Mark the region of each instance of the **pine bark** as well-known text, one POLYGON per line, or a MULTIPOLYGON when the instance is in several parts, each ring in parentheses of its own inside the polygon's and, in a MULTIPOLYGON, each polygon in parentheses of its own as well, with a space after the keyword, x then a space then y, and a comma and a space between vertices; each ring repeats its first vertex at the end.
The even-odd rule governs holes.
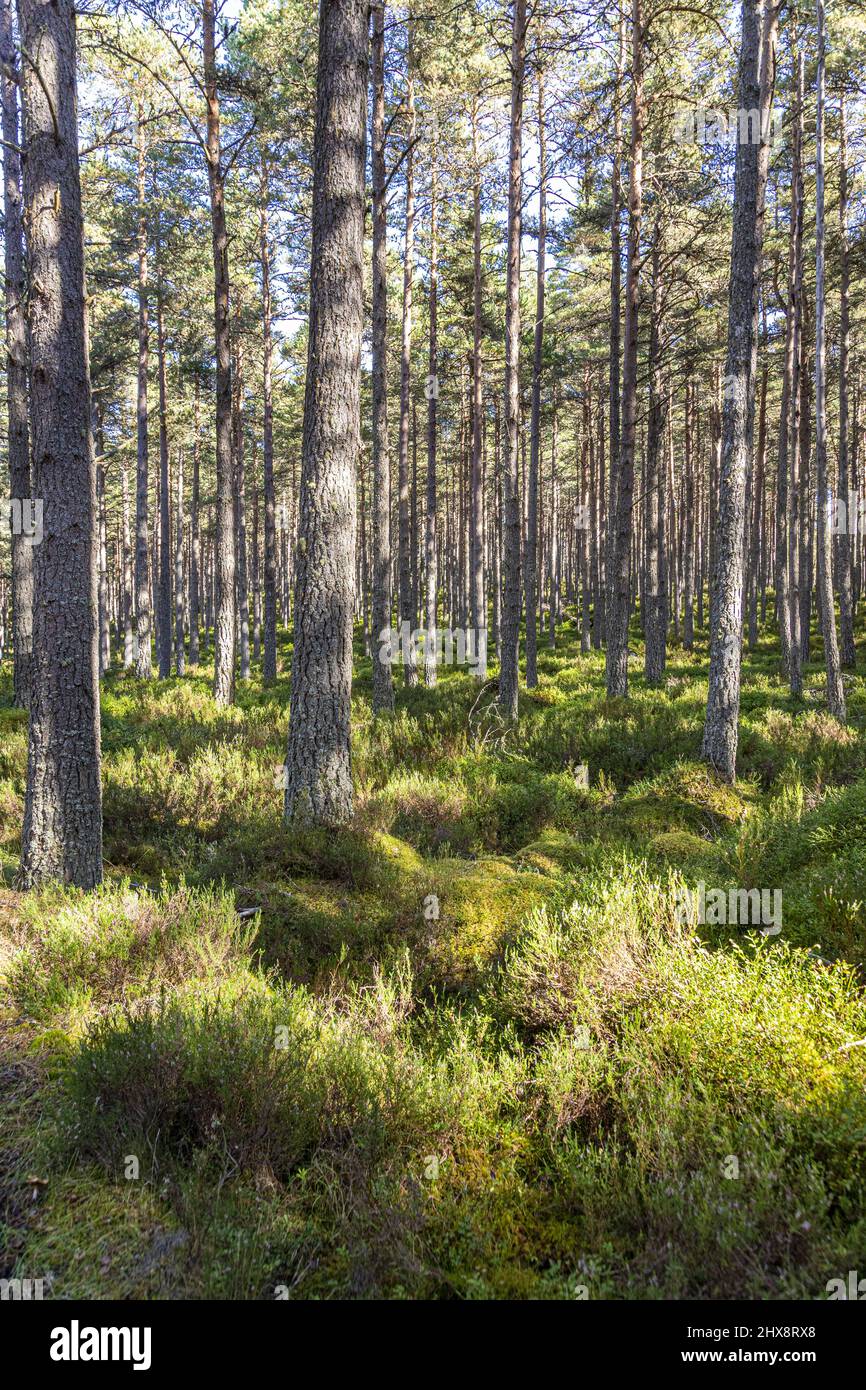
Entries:
POLYGON ((184 592, 184 479, 183 452, 179 449, 177 458, 174 566, 175 636, 175 671, 177 676, 182 677, 185 673, 185 615, 184 592))
MULTIPOLYGON (((8 448, 10 499, 30 499, 30 444, 28 418, 28 353, 26 315, 26 273, 24 257, 18 101, 18 65, 13 30, 13 0, 2 0, 0 7, 0 97, 2 108, 4 203, 5 333, 6 361, 8 448)), ((11 538, 11 577, 13 656, 13 704, 24 709, 29 707, 33 648, 33 547, 29 538, 14 529, 11 538)))
POLYGON ((234 370, 232 376, 232 440, 234 463, 234 485, 237 611, 240 665, 240 680, 249 680, 251 675, 250 648, 249 574, 248 557, 246 507, 245 445, 243 387, 243 344, 240 333, 239 308, 235 310, 235 328, 236 336, 234 370))
POLYGON ((137 433, 135 584, 136 624, 136 675, 141 679, 150 679, 152 675, 152 613, 150 587, 148 516, 149 493, 148 384, 149 344, 148 259, 148 230, 146 204, 146 150, 144 113, 140 105, 137 111, 137 188, 138 210, 137 244, 138 278, 137 290, 138 302, 137 433))
MULTIPOLYGON (((409 471, 411 396, 410 388, 413 299, 415 209, 414 150, 417 132, 414 87, 414 70, 412 25, 410 20, 408 32, 406 105, 408 125, 405 158, 406 202, 403 257, 403 290, 400 369, 400 406, 398 448, 398 532, 399 554, 399 609, 401 624, 409 623, 409 631, 414 630, 416 613, 413 590, 413 557, 416 552, 413 546, 413 513, 409 471)), ((410 687, 417 685, 418 677, 415 649, 410 645, 403 653, 403 682, 410 687)))
POLYGON ((205 93, 207 112, 207 134, 206 157, 209 185, 214 276, 214 323, 216 366, 216 469, 217 481, 215 557, 214 696, 219 706, 232 703, 234 696, 236 640, 235 601, 234 489, 232 446, 232 403, 229 307, 229 272, 224 180, 220 128, 221 119, 215 53, 215 23, 214 0, 202 0, 205 93))
POLYGON ((648 369, 650 386, 650 395, 644 476, 643 480, 646 536, 646 564, 645 677, 648 684, 659 684, 665 671, 668 615, 667 578, 664 565, 665 473, 662 457, 667 408, 667 398, 662 386, 660 357, 661 315, 661 291, 659 229, 656 225, 652 254, 653 296, 648 369))
MULTIPOLYGON (((484 580, 484 503, 483 480, 483 374, 482 351, 482 272, 481 249, 481 170, 478 147, 478 94, 473 96, 471 117, 473 184, 473 282, 472 419, 471 506, 471 619, 479 642, 483 641, 485 652, 487 643, 487 608, 484 580)), ((477 664, 476 675, 480 680, 486 676, 486 662, 477 664)))
POLYGON ((200 658, 199 641, 201 567, 201 548, 199 522, 200 490, 200 380, 197 373, 195 381, 194 398, 192 477, 190 512, 189 583, 189 664, 197 667, 200 658))
POLYGON ((817 573, 819 608, 827 676, 828 709, 839 720, 845 720, 845 697, 841 674, 833 591, 831 525, 828 489, 826 356, 826 186, 825 156, 826 140, 826 37, 824 0, 817 0, 818 42, 816 149, 816 326, 815 381, 817 502, 817 573))
POLYGON ((703 756, 726 782, 735 779, 740 695, 741 633, 745 529, 746 480, 753 441, 759 292, 766 181, 769 149, 769 114, 772 97, 772 75, 778 7, 770 0, 765 9, 761 0, 743 0, 738 86, 738 109, 759 112, 758 140, 741 140, 737 144, 726 369, 716 552, 712 586, 710 619, 711 635, 709 692, 703 739, 703 756))
POLYGON ((385 135, 384 55, 385 0, 373 7, 371 59, 373 92, 371 130, 372 216, 373 224, 372 277, 372 403, 373 463, 372 541, 373 710, 377 714, 394 710, 394 695, 391 665, 379 659, 380 639, 391 626, 391 496, 387 406, 387 190, 385 135))
POLYGON ((642 224, 644 100, 643 51, 644 34, 642 0, 632 0, 632 83, 628 254, 623 355, 622 418, 619 457, 610 517, 613 530, 606 624, 606 687, 608 697, 628 695, 628 636, 630 605, 630 575, 637 394, 638 322, 641 228, 642 224))
POLYGON ((518 669, 521 596, 521 519, 519 489, 519 454, 520 396, 519 371, 520 321, 519 291, 522 213, 522 127, 526 53, 526 0, 514 0, 511 51, 511 92, 508 197, 508 227, 505 353, 505 417, 506 439, 502 473, 502 561, 501 660, 499 686, 499 705, 503 716, 510 721, 516 719, 518 712, 518 669))
POLYGON ((438 580, 436 522, 437 498, 436 472, 437 460, 438 350, 438 301, 437 146, 434 132, 431 160, 430 284, 428 301, 429 333, 427 411, 427 461, 425 539, 425 602, 427 639, 425 647, 425 685, 431 689, 437 681, 437 650, 436 637, 438 580))
POLYGON ((527 485, 527 521, 525 555, 525 580, 526 684, 529 689, 537 687, 537 593, 538 507, 541 423, 541 399, 546 277, 547 201, 546 193, 547 166, 543 71, 539 70, 537 81, 537 106, 539 165, 539 215, 536 270, 536 297, 533 354, 533 369, 530 414, 530 455, 527 485))
POLYGON ((606 509, 605 550, 604 635, 607 642, 609 614, 614 605, 614 536, 618 502, 621 437, 621 402, 620 379, 621 335, 621 190, 622 132, 621 88, 625 59, 625 19, 621 14, 618 27, 619 44, 614 95, 614 138, 612 160, 611 201, 611 254, 608 386, 609 444, 608 496, 606 509))
POLYGON ((20 880, 27 889, 54 878, 89 890, 102 879, 99 685, 98 680, 96 475, 92 440, 83 225, 78 153, 75 20, 72 0, 18 0, 22 55, 21 85, 25 149, 24 176, 25 227, 30 280, 32 492, 43 502, 43 539, 34 548, 33 652, 27 777, 20 880))
POLYGON ((263 154, 261 168, 260 209, 260 260, 262 284, 263 356, 263 481, 264 503, 264 602, 263 625, 263 680, 266 685, 275 682, 277 674, 277 636, 276 554, 272 376, 272 313, 270 277, 269 194, 268 163, 263 154))
POLYGON ((850 421, 849 398, 850 324, 850 251, 848 218, 849 178, 847 140, 847 115, 844 91, 840 97, 839 196, 840 276, 838 388, 838 497, 844 508, 845 523, 836 539, 836 568, 839 597, 841 662, 844 667, 853 669, 856 663, 853 624, 854 609, 852 571, 852 523, 856 523, 857 509, 850 506, 849 433, 850 421))
POLYGON ((157 646, 159 677, 165 680, 171 674, 172 625, 171 618, 171 584, 172 550, 170 528, 169 450, 167 423, 167 397, 164 307, 161 269, 157 281, 157 346, 159 425, 160 490, 159 499, 159 570, 157 603, 158 613, 157 646))
POLYGON ((311 287, 296 576, 295 631, 284 814, 291 823, 337 825, 349 821, 353 811, 350 739, 356 500, 355 484, 360 438, 360 362, 362 337, 365 188, 365 150, 368 8, 365 0, 323 0, 320 12, 312 210, 311 287))

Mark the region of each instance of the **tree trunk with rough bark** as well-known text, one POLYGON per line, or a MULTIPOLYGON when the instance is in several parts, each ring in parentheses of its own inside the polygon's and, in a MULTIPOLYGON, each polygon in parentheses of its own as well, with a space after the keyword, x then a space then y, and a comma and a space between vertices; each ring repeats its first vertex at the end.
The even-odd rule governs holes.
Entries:
POLYGON ((391 497, 387 407, 387 196, 385 133, 384 50, 385 0, 372 9, 373 19, 371 56, 373 93, 371 128, 372 217, 373 225, 372 276, 372 405, 373 467, 372 540, 373 709, 376 714, 392 711, 395 705, 391 661, 380 661, 380 654, 388 655, 379 645, 391 627, 391 497))
POLYGON ((638 319, 643 180, 643 133, 645 120, 643 62, 644 29, 642 0, 632 0, 632 83, 628 255, 623 359, 622 420, 619 457, 611 500, 610 524, 613 529, 606 623, 606 687, 608 697, 628 695, 628 636, 630 605, 630 575, 637 394, 638 319))
POLYGON ((792 695, 799 696, 802 690, 801 595, 801 526, 800 445, 803 392, 803 253, 804 191, 802 163, 805 88, 804 56, 801 51, 797 56, 797 100, 793 138, 792 194, 793 276, 790 301, 793 321, 792 375, 790 393, 790 421, 788 429, 789 514, 788 540, 789 600, 791 642, 788 675, 792 695))
POLYGON ((78 154, 75 21, 72 0, 21 0, 18 6, 22 53, 21 81, 24 136, 24 207, 30 286, 32 492, 43 502, 43 538, 34 548, 34 631, 27 776, 20 880, 27 889, 53 878, 89 890, 102 879, 101 759, 97 635, 97 564, 96 477, 92 438, 83 224, 78 154))
POLYGON ((216 365, 216 471, 217 483, 215 553, 214 695, 219 706, 231 703, 234 697, 236 640, 235 605, 234 485, 232 446, 232 409, 228 243, 220 128, 220 104, 217 85, 214 0, 202 0, 204 65, 204 77, 207 112, 207 135, 206 156, 209 184, 214 275, 214 322, 216 365))
POLYGON ((819 609, 827 674, 827 696, 829 712, 841 720, 845 719, 845 697, 841 674, 833 591, 831 525, 828 491, 826 370, 825 183, 826 38, 824 0, 817 0, 818 44, 816 148, 816 327, 815 382, 817 500, 817 573, 819 609))
POLYGON ((847 118, 845 96, 843 92, 840 97, 839 199, 840 283, 838 389, 838 498, 844 509, 845 524, 839 532, 836 542, 836 565, 840 612, 841 664, 852 670, 856 663, 853 624, 854 613, 852 571, 852 523, 856 522, 856 507, 852 509, 848 498, 851 487, 849 467, 849 381, 850 339, 850 256, 848 214, 849 180, 847 143, 847 118))
POLYGON ((185 675, 185 638, 184 621, 185 617, 184 590, 184 483, 183 453, 180 449, 177 457, 174 568, 175 636, 175 670, 178 677, 185 675))
POLYGON ((519 291, 522 213, 522 126, 526 55, 526 0, 514 0, 511 53, 511 99, 510 124, 505 354, 505 411, 506 443, 502 482, 502 556, 501 661, 499 683, 499 704, 502 715, 510 721, 518 715, 519 637, 521 598, 521 520, 519 490, 519 456, 520 394, 519 371, 520 323, 519 291))
POLYGON ((137 241, 138 275, 137 467, 136 474, 136 526, 135 571, 136 635, 137 640, 136 673, 139 679, 150 679, 152 675, 152 619, 148 525, 149 446, 148 433, 148 371, 149 347, 148 260, 148 230, 145 196, 146 164, 145 117, 140 105, 137 111, 137 182, 138 216, 137 241))
POLYGON ((363 288, 368 5, 365 0, 323 0, 320 12, 312 210, 311 286, 296 576, 295 631, 285 795, 285 820, 302 824, 340 825, 352 819, 353 807, 350 744, 355 525, 355 482, 360 440, 360 363, 364 313, 363 288))
MULTIPOLYGON (((170 527, 169 447, 168 442, 166 365, 162 276, 159 269, 157 281, 157 337, 159 424, 160 489, 159 502, 159 570, 157 607, 158 613, 157 648, 159 677, 165 680, 171 674, 171 583, 172 551, 170 527)), ((157 239, 157 254, 159 254, 159 243, 157 239)))
MULTIPOLYGON (((413 591, 413 510, 410 492, 409 461, 411 403, 411 353, 413 298, 415 213, 414 148, 417 139, 412 22, 410 18, 408 29, 406 106, 408 125, 405 159, 406 201, 403 258, 403 291, 400 370, 400 407, 398 445, 398 532, 399 554, 399 613, 402 626, 408 623, 410 633, 415 627, 416 610, 413 591)), ((403 679, 407 686, 414 687, 418 681, 416 654, 410 642, 403 649, 403 679)))
POLYGON ((123 581, 122 588, 123 658, 123 670, 131 670, 134 664, 133 615, 133 562, 130 531, 130 506, 128 473, 126 464, 121 462, 121 509, 123 581))
MULTIPOLYGON (((0 97, 2 108, 4 203, 5 304, 8 449, 10 499, 30 500, 30 444, 28 420, 28 352, 26 314, 26 274, 24 257, 18 103, 18 65, 13 30, 13 0, 1 0, 0 5, 0 97)), ((33 547, 29 538, 13 527, 11 536, 13 664, 13 704, 21 708, 29 708, 33 646, 33 547)))
POLYGON ((541 427, 541 396, 544 332, 547 220, 547 201, 546 194, 547 166, 543 71, 539 70, 537 82, 537 106, 539 161, 539 215, 536 270, 536 304, 533 352, 533 368, 530 415, 530 457, 527 484, 527 520, 525 554, 525 576, 526 684, 529 689, 537 687, 537 595, 538 505, 541 427))
POLYGON ((625 18, 621 13, 618 25, 618 53, 614 94, 614 127, 611 190, 611 225, 610 325, 608 379, 609 449, 608 494, 606 512, 605 547, 604 636, 607 643, 609 613, 614 605, 614 536, 618 502, 621 437, 621 401, 620 378, 621 333, 621 205, 622 123, 621 91, 625 60, 625 18))
POLYGON ((759 290, 766 182, 769 151, 769 118, 772 95, 772 77, 778 7, 770 0, 765 10, 761 0, 743 0, 738 86, 738 109, 759 114, 758 140, 741 138, 737 144, 726 366, 716 553, 712 585, 710 620, 711 634, 709 687, 702 755, 726 782, 735 779, 739 713, 746 486, 754 425, 759 290))
MULTIPOLYGON (((483 641, 485 653, 487 646, 487 608, 484 577, 483 413, 482 308, 481 215, 481 171, 478 147, 478 98, 476 93, 473 97, 471 116, 473 185, 473 272, 472 427, 470 578, 471 588, 471 619, 479 643, 483 641)), ((478 679, 486 678, 487 660, 478 663, 475 673, 478 679)))
POLYGON ((436 524, 437 492, 436 481, 437 447, 438 349, 438 254, 436 136, 434 132, 431 157, 430 270, 429 297, 429 333, 427 409, 427 461, 425 539, 425 602, 427 639, 425 649, 425 685, 435 687, 437 679, 437 655, 436 632, 438 578, 436 524))
POLYGON ((232 377, 232 440, 234 461, 235 527, 237 605, 240 665, 240 680, 249 680, 251 676, 250 649, 249 578, 246 510, 245 443, 243 385, 243 344, 240 332, 239 304, 235 311, 235 323, 236 337, 234 367, 232 377))
POLYGON ((201 550, 199 523, 200 483, 200 376, 196 373, 194 393, 193 445, 191 499, 190 509, 189 588, 189 661, 191 666, 197 666, 200 658, 199 643, 201 550))
POLYGON ((650 394, 644 477, 644 509, 646 532, 646 564, 645 677, 648 684, 659 684, 665 671, 668 613, 667 579, 663 561, 664 548, 665 468, 661 463, 667 407, 667 398, 662 385, 660 356, 661 316, 661 291, 659 229, 656 224, 652 254, 653 295, 648 367, 650 394))
POLYGON ((263 154, 261 168, 260 213, 260 259, 262 282, 263 358, 263 438, 264 551, 263 660, 263 682, 271 685, 277 677, 277 647, 276 546, 273 429, 272 370, 272 314, 270 272, 271 261, 268 216, 269 179, 267 159, 263 154))

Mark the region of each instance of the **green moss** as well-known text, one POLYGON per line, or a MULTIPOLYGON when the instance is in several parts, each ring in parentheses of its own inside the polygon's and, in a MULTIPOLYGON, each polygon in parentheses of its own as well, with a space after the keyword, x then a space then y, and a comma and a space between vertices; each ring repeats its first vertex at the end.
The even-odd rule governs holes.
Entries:
POLYGON ((660 855, 674 863, 688 862, 706 857, 709 849, 708 842, 692 832, 684 830, 674 830, 660 833, 652 837, 649 843, 650 848, 660 855))
POLYGON ((556 892, 556 882, 541 874, 518 871, 501 859, 485 859, 469 866, 456 861, 442 861, 429 876, 430 891, 437 896, 439 916, 428 921, 424 945, 427 967, 435 981, 450 987, 468 987, 482 971, 500 956, 506 944, 518 931, 529 912, 556 892))

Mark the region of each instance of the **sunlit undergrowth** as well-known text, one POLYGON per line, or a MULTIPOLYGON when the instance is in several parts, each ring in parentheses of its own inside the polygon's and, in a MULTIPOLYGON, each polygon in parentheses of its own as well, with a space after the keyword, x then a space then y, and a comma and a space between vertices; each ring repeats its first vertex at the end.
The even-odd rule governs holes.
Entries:
POLYGON ((12 891, 27 760, 24 722, 0 707, 0 850, 7 886, 0 915, 2 1130, 0 1209, 4 1273, 50 1277, 54 1297, 823 1298, 826 1282, 866 1263, 866 758, 863 681, 852 677, 846 729, 825 715, 819 666, 807 669, 805 700, 791 700, 769 641, 745 661, 739 782, 723 787, 698 761, 706 681, 706 646, 672 653, 663 686, 648 690, 635 660, 630 702, 605 700, 601 654, 580 657, 570 624, 556 652, 540 651, 538 690, 522 693, 520 726, 503 740, 485 708, 494 696, 461 671, 444 670, 436 690, 399 691, 396 717, 376 722, 370 714, 370 661, 358 651, 355 727, 356 826, 342 833, 287 834, 279 818, 289 682, 241 687, 236 709, 215 708, 206 668, 159 686, 112 673, 103 694, 106 886, 91 896, 53 888, 25 899, 12 891), (701 882, 708 888, 782 890, 782 931, 685 920, 679 905, 701 882))

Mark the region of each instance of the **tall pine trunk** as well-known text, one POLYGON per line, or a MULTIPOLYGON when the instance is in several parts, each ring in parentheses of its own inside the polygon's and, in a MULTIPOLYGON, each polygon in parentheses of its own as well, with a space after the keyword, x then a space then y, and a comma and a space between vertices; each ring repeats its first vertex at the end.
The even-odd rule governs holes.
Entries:
MULTIPOLYGON (((483 480, 483 375, 482 352, 482 274, 481 251, 481 171, 478 147, 478 93, 473 95, 471 115, 473 184, 473 306, 471 520, 470 569, 471 601, 471 620, 476 632, 476 641, 487 647, 487 607, 484 582, 484 503, 483 480)), ((486 674, 486 661, 477 663, 476 676, 483 679, 486 674)))
POLYGON ((250 656, 249 578, 246 509, 245 448, 243 385, 243 343, 241 337, 239 307, 235 309, 235 329, 236 337, 233 381, 232 430, 235 484, 235 527, 237 606, 240 664, 240 680, 249 680, 251 675, 250 656))
POLYGON ((425 646, 425 685, 435 687, 437 679, 437 653, 436 634, 438 578, 436 520, 437 498, 436 475, 437 452, 438 344, 438 295, 437 152, 436 135, 434 131, 431 159, 431 193, 428 382, 427 399, 427 462, 425 540, 425 605, 427 638, 425 646))
POLYGON ((761 128, 744 139, 742 130, 737 144, 726 366, 716 548, 710 607, 711 640, 709 688, 702 754, 726 782, 735 779, 740 693, 742 602, 744 559, 746 484, 753 440, 759 290, 768 153, 773 60, 778 9, 773 0, 743 0, 741 44, 738 79, 738 108, 744 112, 756 112, 761 128))
MULTIPOLYGON (((416 140, 416 119, 414 85, 412 24, 410 19, 408 29, 406 106, 408 122, 407 143, 405 156, 406 202, 403 258, 403 292, 400 373, 400 406, 398 448, 399 611, 401 624, 408 624, 410 632, 415 626, 416 609, 413 590, 414 527, 410 495, 409 456, 411 397, 410 384, 413 298, 415 206, 414 165, 414 148, 416 140)), ((410 643, 403 647, 404 681, 407 686, 416 686, 418 678, 415 647, 410 643)))
POLYGON ((508 200, 508 230, 505 353, 505 411, 506 441, 502 475, 502 562, 501 659, 499 689, 499 704, 503 717, 515 720, 518 712, 518 668, 521 595, 521 523, 519 489, 519 450, 520 394, 519 371, 520 317, 519 293, 522 213, 522 126, 526 52, 526 0, 514 0, 511 53, 511 95, 508 200))
POLYGON ((372 274, 372 402, 373 468, 372 536, 373 709, 376 714, 393 710, 394 694, 391 664, 380 660, 380 642, 391 625, 391 498, 387 408, 387 189, 385 140, 384 41, 385 0, 373 6, 372 46, 371 50, 373 91, 371 133, 372 215, 373 227, 372 274))
POLYGON ((217 485, 215 551, 214 695, 219 705, 230 704, 234 697, 236 639, 235 606, 234 484, 232 446, 232 410, 228 243, 220 130, 220 106, 217 83, 214 0, 202 0, 204 65, 204 76, 207 112, 207 133, 206 156, 209 183, 214 279, 214 323, 216 362, 216 477, 217 485))
MULTIPOLYGON (((28 405, 27 360, 28 353, 25 302, 26 290, 21 193, 21 160, 19 151, 18 66, 14 39, 12 0, 0 0, 0 45, 3 152, 7 413, 10 499, 30 499, 30 445, 27 412, 28 405)), ((11 539, 12 582, 13 678, 13 704, 26 709, 30 702, 33 625, 33 549, 30 539, 14 527, 11 539)))
POLYGON ((816 319, 815 390, 817 486, 817 574, 819 609, 827 674, 827 694, 829 712, 841 720, 845 718, 845 698, 841 675, 834 602, 832 572, 831 527, 828 490, 826 368, 825 185, 825 105, 826 42, 824 0, 817 0, 818 46, 816 148, 816 319))
POLYGON ((260 259, 262 282, 263 356, 263 480, 264 502, 264 603, 263 626, 263 680, 265 684, 274 683, 277 673, 276 629, 277 625, 275 498, 274 475, 272 372, 272 315, 270 273, 270 248, 268 214, 269 181, 267 158, 262 154, 260 198, 260 259))
POLYGON ((175 670, 179 677, 185 675, 185 637, 184 624, 185 616, 184 593, 184 486, 183 452, 180 448, 177 456, 176 501, 174 568, 175 636, 175 670))
MULTIPOLYGON (((170 528, 169 448, 168 444, 166 362, 162 277, 160 268, 157 280, 157 354, 158 376, 160 483, 159 508, 159 542, 158 615, 157 645, 159 677, 166 680, 171 672, 172 629, 171 618, 171 584, 172 550, 170 528)), ((157 254, 159 254, 159 240, 157 240, 157 254)))
POLYGON ((668 397, 663 390, 660 357, 661 313, 660 232, 657 222, 654 232, 652 254, 653 295, 650 331, 649 370, 650 398, 645 460, 644 489, 644 510, 646 530, 646 565, 645 678, 649 684, 659 684, 665 671, 668 613, 667 578, 663 559, 664 551, 665 466, 661 463, 668 397))
POLYGON ((137 434, 136 507, 135 580, 136 630, 137 647, 136 674, 140 679, 150 679, 152 675, 152 609, 151 602, 148 524, 149 479, 148 396, 149 330, 148 277, 148 229, 145 198, 146 164, 145 117, 140 104, 137 110, 137 187, 138 211, 137 242, 138 277, 137 289, 138 301, 137 434))
POLYGON ((614 94, 614 143, 612 157, 611 202, 611 257, 608 386, 609 450, 608 495, 605 520, 603 622, 606 643, 608 615, 614 604, 614 537, 617 506, 621 440, 621 401, 620 378, 621 334, 621 182, 622 136, 621 86, 625 60, 625 18, 620 14, 618 29, 618 53, 614 94))
POLYGON ((50 878, 91 889, 102 879, 102 839, 96 573, 97 569, 96 478, 92 438, 83 226, 78 154, 75 21, 72 0, 19 0, 22 57, 21 83, 25 149, 24 200, 30 280, 31 428, 34 495, 43 501, 43 539, 34 549, 34 631, 27 778, 20 878, 28 889, 50 878))
POLYGON ((630 609, 630 574, 637 395, 638 316, 643 179, 644 84, 643 75, 643 23, 642 0, 632 0, 632 85, 628 254, 623 361, 622 416, 619 458, 609 521, 613 531, 610 551, 611 563, 606 620, 606 686, 608 697, 628 694, 628 633, 630 609))
POLYGON ((285 797, 286 820, 335 826, 347 822, 353 814, 350 739, 356 502, 355 484, 360 438, 360 361, 363 324, 363 267, 365 195, 365 150, 368 8, 365 0, 323 0, 320 11, 312 212, 311 286, 296 577, 295 631, 285 797))
POLYGON ((850 257, 848 215, 849 177, 847 150, 847 118, 845 97, 843 92, 840 99, 839 200, 840 268, 839 352, 838 373, 838 496, 845 509, 846 522, 836 540, 836 553, 840 614, 841 660, 843 667, 854 668, 856 661, 853 627, 852 523, 856 523, 857 507, 850 508, 849 493, 851 486, 849 463, 849 380, 850 336, 850 257))
POLYGON ((199 524, 200 480, 200 378, 197 371, 195 380, 194 397, 193 449, 190 515, 189 580, 189 662, 193 667, 199 663, 200 575, 201 552, 199 524))
POLYGON ((547 220, 546 180, 547 170, 543 71, 539 70, 537 78, 539 163, 539 215, 536 272, 536 307, 534 331, 532 389, 530 415, 530 456, 527 482, 528 506, 525 552, 526 688, 537 687, 537 595, 538 505, 541 425, 541 396, 544 329, 547 220))

